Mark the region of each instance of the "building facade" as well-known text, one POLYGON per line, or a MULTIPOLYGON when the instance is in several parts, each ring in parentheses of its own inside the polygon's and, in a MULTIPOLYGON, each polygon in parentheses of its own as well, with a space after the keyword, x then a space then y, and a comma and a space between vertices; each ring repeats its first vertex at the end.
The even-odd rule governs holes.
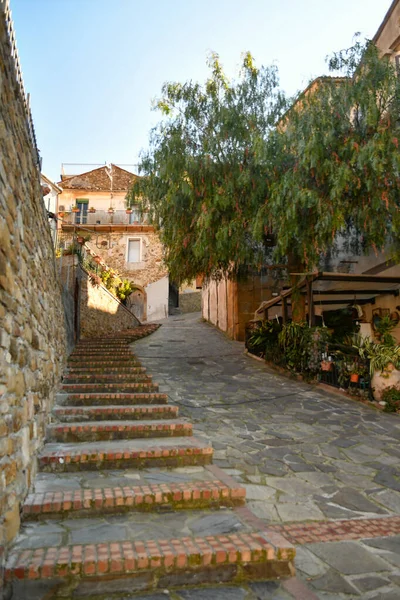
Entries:
POLYGON ((63 176, 59 184, 63 191, 59 198, 59 208, 58 212, 61 244, 65 249, 71 243, 73 235, 78 231, 82 232, 87 239, 87 246, 100 257, 107 266, 117 271, 120 276, 127 279, 135 284, 136 290, 128 300, 132 309, 141 321, 159 320, 168 316, 169 277, 168 272, 163 260, 163 248, 156 231, 148 222, 146 214, 141 214, 138 207, 127 208, 126 195, 137 176, 112 163, 78 175, 63 176))

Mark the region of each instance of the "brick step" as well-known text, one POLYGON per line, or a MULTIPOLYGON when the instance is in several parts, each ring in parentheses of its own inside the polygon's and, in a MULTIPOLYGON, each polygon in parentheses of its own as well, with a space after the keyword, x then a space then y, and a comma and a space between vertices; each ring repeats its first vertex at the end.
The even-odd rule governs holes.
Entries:
POLYGON ((126 592, 134 592, 138 590, 163 589, 170 587, 223 581, 242 582, 246 580, 269 579, 278 579, 291 576, 293 572, 291 564, 296 550, 286 542, 279 546, 274 545, 268 541, 268 532, 240 532, 233 534, 146 540, 126 540, 118 538, 102 543, 76 544, 54 547, 43 546, 31 549, 15 549, 8 557, 5 572, 6 582, 13 582, 13 597, 23 600, 31 597, 23 584, 37 580, 46 589, 48 598, 73 597, 126 592))
POLYGON ((143 382, 129 383, 120 382, 118 383, 90 383, 62 384, 61 389, 67 393, 82 393, 89 392, 93 393, 118 392, 130 391, 145 392, 158 392, 158 384, 155 384, 149 381, 141 381, 143 382))
POLYGON ((63 377, 63 383, 104 383, 131 382, 152 381, 152 376, 145 373, 146 369, 141 367, 141 370, 135 373, 127 373, 123 374, 115 373, 108 374, 90 373, 69 373, 63 377))
POLYGON ((52 518, 60 519, 90 515, 92 517, 96 514, 116 514, 133 511, 150 511, 180 509, 194 509, 243 505, 245 501, 245 488, 236 485, 231 487, 218 480, 188 481, 180 483, 168 483, 130 486, 102 487, 90 489, 52 491, 30 494, 24 502, 22 515, 24 520, 36 520, 52 518))
POLYGON ((128 406, 132 406, 140 404, 147 404, 151 405, 158 404, 167 404, 168 400, 167 394, 155 392, 137 392, 131 393, 127 392, 113 393, 90 393, 87 392, 78 394, 74 393, 57 394, 57 403, 62 406, 81 406, 104 405, 117 406, 121 405, 128 406))
POLYGON ((164 404, 142 405, 138 404, 133 406, 120 405, 108 406, 56 406, 52 412, 61 422, 69 422, 78 420, 85 421, 113 420, 154 419, 172 419, 177 417, 179 410, 177 406, 164 404))
POLYGON ((106 359, 102 357, 97 358, 93 357, 90 359, 86 359, 78 357, 69 357, 67 365, 73 367, 77 366, 81 367, 102 366, 112 366, 116 367, 123 366, 123 367, 130 366, 141 366, 141 362, 133 355, 129 357, 125 358, 110 357, 106 359))
POLYGON ((120 367, 108 366, 104 365, 99 367, 95 366, 68 366, 68 374, 95 374, 101 374, 122 373, 120 374, 129 373, 135 373, 146 372, 146 368, 139 366, 132 366, 120 367))
POLYGON ((96 347, 89 347, 81 348, 77 347, 71 352, 71 356, 78 356, 90 354, 110 354, 111 352, 117 354, 127 354, 134 355, 129 346, 125 345, 125 346, 116 347, 108 346, 103 346, 102 348, 96 347))
POLYGON ((94 442, 87 442, 75 444, 46 444, 39 456, 39 469, 46 472, 75 472, 85 470, 114 469, 160 467, 170 466, 175 467, 210 464, 212 460, 213 449, 205 442, 195 437, 186 436, 179 438, 167 438, 156 442, 152 439, 94 442))
POLYGON ((140 438, 152 438, 169 437, 192 436, 192 424, 184 420, 154 420, 130 421, 121 421, 79 422, 56 424, 47 426, 46 431, 46 441, 51 442, 62 442, 69 443, 135 439, 140 438))

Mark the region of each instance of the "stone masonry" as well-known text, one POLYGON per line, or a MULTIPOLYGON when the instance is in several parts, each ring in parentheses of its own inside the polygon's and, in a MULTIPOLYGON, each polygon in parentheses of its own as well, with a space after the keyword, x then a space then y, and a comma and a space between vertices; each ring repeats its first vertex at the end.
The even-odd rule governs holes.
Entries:
POLYGON ((53 404, 55 388, 60 378, 65 350, 64 314, 59 283, 56 272, 51 237, 43 202, 34 146, 29 133, 22 89, 16 78, 16 73, 3 11, 5 5, 0 1, 0 597, 4 549, 19 530, 20 508, 36 471, 35 455, 42 443, 48 413, 53 404))

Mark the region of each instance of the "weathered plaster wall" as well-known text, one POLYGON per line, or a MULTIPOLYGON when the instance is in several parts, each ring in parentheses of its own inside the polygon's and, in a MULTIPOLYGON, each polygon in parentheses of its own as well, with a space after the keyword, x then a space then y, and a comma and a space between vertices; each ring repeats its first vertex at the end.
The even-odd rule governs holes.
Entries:
POLYGON ((0 8, 0 544, 6 545, 17 533, 20 522, 19 512, 21 503, 36 472, 36 454, 43 441, 48 412, 52 407, 65 355, 65 326, 60 284, 55 267, 53 247, 40 186, 40 175, 35 164, 33 147, 29 135, 22 95, 16 79, 3 13, 0 8))
POLYGON ((168 314, 169 279, 168 276, 161 278, 160 280, 150 284, 145 288, 147 295, 147 321, 155 321, 167 318, 168 314))
POLYGON ((263 300, 271 300, 274 281, 268 276, 250 275, 247 280, 238 282, 227 280, 222 280, 218 282, 212 281, 202 287, 202 314, 204 319, 210 322, 226 333, 232 339, 244 341, 246 323, 254 317, 254 312, 263 300))
POLYGON ((80 281, 80 334, 82 338, 87 337, 97 337, 131 328, 136 327, 139 323, 132 313, 125 308, 111 293, 102 286, 98 286, 92 285, 86 273, 81 272, 80 281))

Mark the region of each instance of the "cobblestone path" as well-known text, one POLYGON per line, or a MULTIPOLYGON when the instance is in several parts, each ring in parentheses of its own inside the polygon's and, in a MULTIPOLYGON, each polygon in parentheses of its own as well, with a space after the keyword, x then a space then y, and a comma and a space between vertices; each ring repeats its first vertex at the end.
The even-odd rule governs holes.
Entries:
MULTIPOLYGON (((389 415, 352 401, 276 374, 265 365, 244 355, 243 344, 231 341, 210 325, 202 322, 198 314, 172 317, 151 337, 135 342, 134 351, 160 385, 160 391, 169 395, 170 402, 179 406, 181 415, 189 417, 196 431, 201 431, 214 447, 214 463, 246 488, 247 506, 266 526, 284 533, 297 547, 296 570, 319 598, 327 600, 339 599, 394 600, 400 599, 400 419, 398 415, 389 415)), ((256 597, 279 600, 288 597, 288 590, 276 586, 256 597)), ((190 595, 183 598, 250 598, 248 588, 224 596, 190 595)))

